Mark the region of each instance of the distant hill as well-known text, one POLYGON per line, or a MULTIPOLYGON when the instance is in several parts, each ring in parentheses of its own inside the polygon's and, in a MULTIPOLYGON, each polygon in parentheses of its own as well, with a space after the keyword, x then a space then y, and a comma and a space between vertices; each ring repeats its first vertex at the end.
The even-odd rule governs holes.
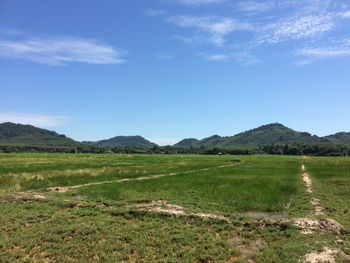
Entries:
POLYGON ((42 129, 30 125, 16 124, 8 122, 0 124, 0 145, 19 146, 29 146, 52 147, 50 146, 59 147, 69 147, 79 145, 79 143, 69 138, 64 135, 61 135, 53 131, 42 129))
MULTIPOLYGON (((216 147, 220 148, 247 149, 254 149, 273 144, 278 145, 293 144, 308 145, 319 144, 350 145, 350 133, 342 132, 324 137, 319 137, 306 132, 300 132, 289 128, 279 123, 272 123, 231 136, 222 137, 218 135, 214 135, 200 140, 193 138, 184 139, 174 145, 175 147, 190 148, 212 148, 216 147)), ((35 127, 31 125, 16 124, 7 122, 0 124, 0 146, 25 146, 58 148, 69 147, 76 147, 84 145, 98 147, 124 147, 128 146, 133 147, 151 148, 157 145, 140 136, 117 136, 109 139, 92 142, 87 141, 81 143, 52 131, 35 127)))
POLYGON ((333 142, 333 143, 340 144, 350 145, 350 132, 340 132, 335 134, 323 137, 325 138, 333 142))
POLYGON ((82 143, 85 144, 98 147, 123 147, 127 146, 134 147, 152 147, 156 146, 156 144, 151 142, 140 136, 117 136, 110 139, 102 140, 94 142, 88 142, 86 141, 82 143))
MULTIPOLYGON (((232 136, 223 137, 216 135, 203 139, 199 141, 191 140, 188 146, 197 147, 216 147, 236 147, 240 146, 249 147, 255 147, 272 144, 284 144, 293 143, 304 144, 327 143, 332 143, 329 139, 316 136, 306 132, 299 132, 289 128, 279 123, 272 123, 274 124, 269 124, 232 136)), ((175 145, 178 146, 181 142, 186 141, 186 139, 175 145)))
POLYGON ((189 147, 198 143, 200 141, 194 138, 187 138, 189 139, 184 139, 174 145, 174 146, 179 147, 189 147))

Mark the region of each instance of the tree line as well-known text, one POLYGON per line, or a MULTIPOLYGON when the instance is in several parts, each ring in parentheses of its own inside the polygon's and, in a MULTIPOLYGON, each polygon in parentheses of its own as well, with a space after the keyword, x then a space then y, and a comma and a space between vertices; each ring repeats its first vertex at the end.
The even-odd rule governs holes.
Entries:
POLYGON ((193 154, 216 155, 244 155, 261 154, 284 155, 299 155, 322 156, 350 156, 350 148, 344 145, 327 144, 321 143, 323 144, 284 144, 286 145, 273 144, 256 147, 207 147, 203 146, 199 147, 183 147, 167 146, 141 147, 132 147, 128 146, 124 147, 99 147, 84 145, 73 147, 38 146, 4 145, 0 147, 0 152, 5 153, 35 152, 56 153, 94 153, 98 154, 107 153, 136 154, 193 154))

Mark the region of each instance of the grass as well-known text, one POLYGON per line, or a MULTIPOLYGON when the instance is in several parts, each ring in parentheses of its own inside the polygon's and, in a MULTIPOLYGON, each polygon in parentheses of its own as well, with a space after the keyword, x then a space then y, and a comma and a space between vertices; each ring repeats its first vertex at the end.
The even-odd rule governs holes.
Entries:
POLYGON ((246 212, 266 215, 281 214, 285 219, 308 216, 314 213, 310 204, 310 194, 306 193, 301 176, 300 165, 304 163, 313 180, 315 196, 320 199, 327 209, 327 215, 349 228, 350 184, 350 158, 310 158, 278 156, 210 156, 188 155, 122 155, 110 154, 102 155, 80 154, 0 154, 0 262, 196 262, 299 262, 305 254, 313 250, 320 250, 325 246, 337 247, 348 253, 349 237, 342 237, 344 245, 334 243, 339 237, 320 231, 310 235, 303 235, 292 224, 266 223, 246 216, 246 212), (129 205, 153 200, 165 200, 169 203, 183 206, 186 211, 223 214, 232 220, 231 224, 218 220, 202 220, 193 216, 178 217, 135 210, 129 205), (45 191, 46 187, 75 185, 127 178, 143 177, 174 172, 178 174, 150 180, 94 185, 71 190, 65 193, 49 193, 45 191), (47 199, 37 200, 19 198, 25 191, 34 191, 45 195, 47 199))
POLYGON ((200 210, 230 213, 241 211, 283 211, 289 202, 291 202, 297 193, 297 185, 299 169, 299 162, 284 158, 253 158, 242 158, 242 162, 236 166, 197 172, 189 174, 180 174, 176 176, 165 177, 154 180, 145 181, 141 183, 137 182, 131 182, 120 184, 116 184, 100 185, 77 190, 74 194, 80 196, 93 200, 134 201, 139 200, 155 200, 162 199, 169 200, 173 203, 200 210))

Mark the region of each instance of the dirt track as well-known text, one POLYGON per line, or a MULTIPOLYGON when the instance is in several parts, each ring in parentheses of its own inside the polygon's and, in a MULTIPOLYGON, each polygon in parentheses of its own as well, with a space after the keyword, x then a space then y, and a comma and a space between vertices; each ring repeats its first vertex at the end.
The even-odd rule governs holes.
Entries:
MULTIPOLYGON (((319 230, 326 231, 338 236, 344 235, 348 234, 347 230, 341 225, 336 221, 330 218, 319 219, 311 217, 300 218, 296 219, 294 223, 300 230, 302 234, 312 234, 314 231, 319 230)), ((337 254, 348 260, 350 259, 348 255, 338 249, 333 249, 328 247, 324 247, 323 251, 319 252, 317 251, 313 251, 304 256, 304 261, 307 262, 315 263, 322 262, 335 262, 337 254)), ((314 191, 310 175, 306 171, 305 166, 306 165, 302 164, 301 169, 302 173, 302 177, 305 184, 307 193, 313 195, 314 191)), ((312 196, 310 202, 315 212, 315 216, 324 216, 324 208, 321 204, 320 200, 312 196)))
POLYGON ((97 185, 116 183, 120 183, 134 181, 139 181, 150 180, 163 177, 173 176, 181 174, 189 174, 202 171, 206 171, 214 169, 220 169, 235 166, 240 164, 229 164, 227 165, 223 165, 192 170, 180 172, 176 172, 164 174, 160 174, 151 176, 147 176, 132 178, 127 178, 115 180, 112 180, 97 182, 83 184, 70 186, 60 187, 61 186, 47 188, 46 190, 50 192, 64 193, 70 190, 86 187, 97 185))

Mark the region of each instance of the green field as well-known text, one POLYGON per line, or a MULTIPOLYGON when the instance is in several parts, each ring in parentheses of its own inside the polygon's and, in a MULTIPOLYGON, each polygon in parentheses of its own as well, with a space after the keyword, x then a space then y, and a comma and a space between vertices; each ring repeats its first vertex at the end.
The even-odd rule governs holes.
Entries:
POLYGON ((110 154, 102 155, 80 154, 0 154, 0 262, 300 262, 312 251, 320 252, 326 246, 338 251, 337 262, 346 262, 350 249, 350 239, 346 233, 339 234, 327 229, 316 229, 305 235, 294 222, 295 218, 334 219, 346 229, 350 229, 350 158, 313 158, 262 155, 244 156, 162 155, 122 155, 110 154), (308 194, 301 175, 302 163, 311 177, 314 191, 308 194), (324 212, 320 215, 316 214, 310 201, 313 197, 319 199, 324 212))

